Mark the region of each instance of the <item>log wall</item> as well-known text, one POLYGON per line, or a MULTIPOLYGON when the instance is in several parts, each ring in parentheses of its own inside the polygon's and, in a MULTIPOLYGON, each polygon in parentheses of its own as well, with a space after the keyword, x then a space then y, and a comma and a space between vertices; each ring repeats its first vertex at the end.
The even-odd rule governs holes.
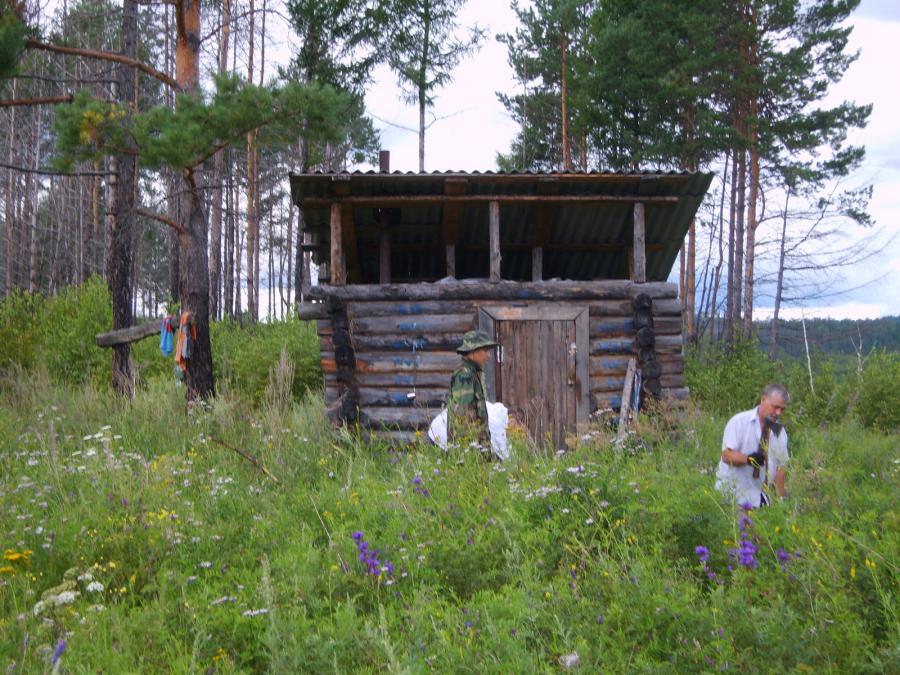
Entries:
POLYGON ((638 284, 617 280, 590 282, 463 282, 373 286, 313 287, 310 295, 322 303, 303 307, 300 315, 317 319, 326 401, 333 418, 358 421, 363 429, 381 433, 390 430, 392 440, 409 440, 415 432, 425 430, 444 402, 451 376, 460 359, 455 351, 465 332, 476 327, 479 306, 558 307, 563 304, 589 308, 589 360, 591 411, 619 407, 629 358, 642 352, 636 339, 634 298, 645 294, 652 299, 654 356, 659 365, 659 382, 663 401, 676 402, 687 399, 682 351, 680 304, 675 284, 661 283, 638 284))

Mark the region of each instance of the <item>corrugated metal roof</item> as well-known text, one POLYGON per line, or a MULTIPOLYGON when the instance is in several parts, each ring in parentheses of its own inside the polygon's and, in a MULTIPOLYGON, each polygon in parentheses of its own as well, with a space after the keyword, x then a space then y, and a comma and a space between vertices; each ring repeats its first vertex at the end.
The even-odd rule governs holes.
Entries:
MULTIPOLYGON (((303 209, 307 229, 317 234, 321 247, 314 257, 320 262, 328 262, 330 227, 329 201, 335 198, 335 185, 349 185, 349 198, 367 201, 353 205, 353 216, 358 255, 358 277, 350 282, 378 283, 379 200, 417 196, 443 197, 446 183, 455 182, 458 195, 473 198, 461 205, 457 251, 457 278, 487 278, 489 267, 488 234, 489 212, 484 196, 506 196, 500 207, 502 278, 530 281, 535 216, 541 202, 515 200, 515 196, 534 197, 660 197, 673 199, 667 203, 646 203, 647 280, 666 280, 689 226, 711 182, 712 174, 677 172, 612 173, 608 172, 430 172, 351 172, 290 175, 292 197, 303 209)), ((551 202, 549 239, 544 249, 544 278, 583 280, 628 277, 627 250, 632 241, 632 202, 551 202)), ((446 275, 443 220, 444 206, 438 201, 421 204, 397 204, 386 204, 390 214, 392 280, 436 280, 446 275)))

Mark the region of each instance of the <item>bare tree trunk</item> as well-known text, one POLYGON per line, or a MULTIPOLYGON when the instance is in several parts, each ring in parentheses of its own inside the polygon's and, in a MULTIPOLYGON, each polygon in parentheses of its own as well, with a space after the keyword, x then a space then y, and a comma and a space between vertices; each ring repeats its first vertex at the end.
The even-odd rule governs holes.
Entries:
POLYGON ((759 188, 759 155, 756 146, 755 131, 751 131, 750 165, 750 183, 746 238, 744 285, 744 301, 743 334, 745 338, 751 338, 753 316, 754 296, 755 233, 757 226, 757 204, 759 188))
POLYGON ((568 35, 563 33, 561 44, 561 124, 563 167, 565 171, 571 171, 572 167, 571 150, 569 141, 568 120, 568 90, 567 83, 568 75, 567 68, 568 48, 568 35))
POLYGON ((235 227, 234 192, 232 150, 227 151, 226 174, 226 230, 225 234, 224 287, 224 314, 230 317, 234 318, 234 231, 235 227))
MULTIPOLYGON (((5 274, 4 295, 8 296, 12 293, 14 286, 14 266, 15 262, 14 249, 15 205, 17 199, 14 178, 14 173, 12 169, 7 169, 5 214, 6 236, 5 258, 6 266, 5 274)), ((13 140, 16 132, 16 108, 12 107, 10 113, 7 155, 6 159, 11 168, 15 163, 14 146, 13 140)), ((12 96, 15 97, 17 92, 17 82, 14 78, 12 85, 12 96)))
MULTIPOLYGON (((37 216, 40 188, 40 180, 35 180, 33 194, 29 197, 33 205, 31 211, 28 226, 29 231, 28 236, 29 261, 28 288, 31 293, 37 292, 38 284, 38 253, 37 230, 37 216)), ((39 106, 34 109, 35 127, 33 153, 33 169, 37 170, 40 164, 43 111, 39 106)))
POLYGON ((736 213, 735 236, 735 264, 733 280, 734 287, 733 304, 733 319, 736 331, 741 322, 744 255, 744 240, 746 197, 746 150, 741 149, 739 156, 738 172, 734 175, 738 182, 738 201, 736 213))
POLYGON ((732 178, 730 186, 730 207, 728 249, 728 271, 725 316, 723 331, 723 338, 728 346, 734 343, 734 287, 733 282, 735 275, 735 224, 736 218, 737 184, 736 178, 738 167, 738 151, 735 149, 732 159, 732 178))
MULTIPOLYGON (((248 302, 247 307, 250 320, 256 322, 259 318, 259 214, 257 208, 258 201, 259 179, 258 157, 256 150, 257 131, 247 133, 247 263, 246 278, 248 302)), ((250 0, 248 62, 248 72, 247 81, 252 84, 254 80, 254 60, 255 26, 254 17, 255 7, 254 0, 250 0)))
MULTIPOLYGON (((220 295, 222 259, 222 207, 223 191, 222 187, 224 163, 224 151, 220 150, 214 155, 213 184, 210 241, 210 311, 212 320, 220 317, 220 307, 219 303, 220 295)), ((228 58, 228 52, 230 41, 231 9, 231 0, 223 0, 220 14, 222 27, 219 44, 218 63, 218 71, 221 75, 227 72, 228 58)))
POLYGON ((773 314, 770 337, 769 358, 772 362, 776 359, 777 349, 777 341, 779 314, 782 300, 786 253, 786 236, 788 220, 788 208, 792 190, 788 188, 785 200, 784 210, 782 224, 781 238, 779 246, 779 262, 776 283, 773 314))

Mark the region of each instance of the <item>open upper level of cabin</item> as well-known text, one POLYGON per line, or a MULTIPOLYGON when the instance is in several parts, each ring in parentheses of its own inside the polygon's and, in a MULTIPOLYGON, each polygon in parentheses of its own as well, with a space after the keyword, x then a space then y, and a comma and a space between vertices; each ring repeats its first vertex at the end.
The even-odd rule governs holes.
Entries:
POLYGON ((712 176, 702 173, 533 173, 459 172, 409 173, 373 172, 291 174, 292 199, 303 211, 305 246, 320 267, 320 281, 331 285, 433 282, 445 278, 523 281, 627 279, 637 283, 666 280, 712 176))

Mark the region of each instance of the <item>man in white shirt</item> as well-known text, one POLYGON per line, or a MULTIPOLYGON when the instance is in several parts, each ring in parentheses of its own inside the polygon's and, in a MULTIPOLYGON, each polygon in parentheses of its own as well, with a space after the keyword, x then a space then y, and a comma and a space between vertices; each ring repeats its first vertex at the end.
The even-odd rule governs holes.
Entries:
POLYGON ((737 414, 730 419, 726 426, 723 438, 722 453, 717 472, 716 488, 738 505, 753 508, 767 505, 769 501, 766 489, 771 482, 780 498, 785 496, 785 468, 789 460, 787 445, 787 433, 779 421, 789 402, 789 394, 781 384, 769 384, 762 392, 759 405, 755 408, 737 414))

